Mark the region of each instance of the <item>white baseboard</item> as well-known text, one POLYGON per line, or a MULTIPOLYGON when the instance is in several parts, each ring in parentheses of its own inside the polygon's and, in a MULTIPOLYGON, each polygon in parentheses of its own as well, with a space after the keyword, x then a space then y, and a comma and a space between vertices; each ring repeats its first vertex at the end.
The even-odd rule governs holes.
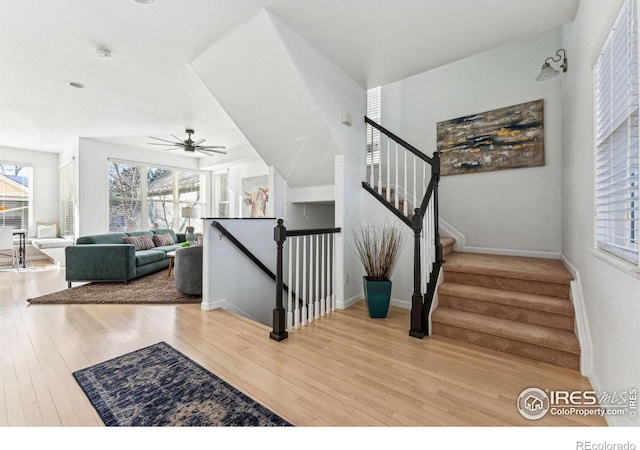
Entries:
POLYGON ((225 299, 215 301, 211 302, 201 302, 201 309, 208 311, 218 309, 224 309, 232 312, 236 314, 254 321, 258 322, 257 320, 245 311, 225 299))
POLYGON ((528 250, 504 249, 477 247, 466 246, 458 251, 462 252, 475 253, 510 256, 517 256, 550 259, 560 259, 560 252, 554 252, 538 251, 528 250))
POLYGON ((588 321, 582 288, 582 285, 579 272, 564 255, 560 255, 561 260, 569 272, 573 275, 574 279, 571 283, 570 288, 570 295, 575 311, 576 333, 579 341, 581 350, 580 367, 581 374, 586 377, 590 377, 593 373, 593 348, 588 321))
POLYGON ((342 302, 336 299, 336 308, 339 309, 346 309, 352 306, 362 300, 363 300, 364 297, 362 293, 359 293, 342 302))
POLYGON ((402 300, 393 298, 391 298, 390 305, 404 309, 406 309, 410 310, 411 308, 411 301, 402 300))

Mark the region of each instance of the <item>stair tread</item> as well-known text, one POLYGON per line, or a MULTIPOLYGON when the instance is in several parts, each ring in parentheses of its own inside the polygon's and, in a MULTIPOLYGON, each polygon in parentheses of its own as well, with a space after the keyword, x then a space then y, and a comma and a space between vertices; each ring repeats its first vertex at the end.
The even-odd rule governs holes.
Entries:
POLYGON ((538 281, 569 285, 573 278, 564 266, 560 260, 551 259, 472 253, 453 252, 449 254, 443 267, 445 271, 467 273, 533 281, 538 281))
POLYGON ((577 338, 574 333, 564 330, 492 317, 470 312, 443 307, 439 307, 432 313, 432 321, 448 325, 471 330, 478 332, 536 345, 580 355, 580 348, 577 338))
POLYGON ((488 302, 496 304, 511 306, 558 314, 568 316, 574 316, 575 314, 573 306, 570 300, 557 297, 553 297, 540 295, 475 286, 454 283, 444 281, 439 287, 439 295, 446 295, 488 302))
POLYGON ((441 235, 440 241, 443 247, 444 246, 450 245, 455 243, 455 239, 450 237, 442 236, 441 235))

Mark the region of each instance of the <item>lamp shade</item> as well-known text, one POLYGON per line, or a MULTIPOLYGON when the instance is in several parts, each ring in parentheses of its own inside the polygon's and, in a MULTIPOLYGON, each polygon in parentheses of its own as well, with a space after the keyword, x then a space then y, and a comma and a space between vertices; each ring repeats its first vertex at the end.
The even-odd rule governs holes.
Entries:
POLYGON ((181 211, 181 214, 183 218, 197 218, 198 216, 198 209, 195 207, 183 207, 181 211))
POLYGON ((536 78, 535 80, 538 81, 543 81, 554 77, 558 75, 559 73, 558 71, 553 68, 550 64, 545 62, 543 65, 539 74, 536 78))

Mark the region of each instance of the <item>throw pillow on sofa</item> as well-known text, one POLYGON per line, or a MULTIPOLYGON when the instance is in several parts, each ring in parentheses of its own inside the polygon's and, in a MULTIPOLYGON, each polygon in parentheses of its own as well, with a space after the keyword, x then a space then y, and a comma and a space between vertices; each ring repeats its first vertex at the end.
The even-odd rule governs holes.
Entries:
POLYGON ((153 241, 156 247, 158 247, 167 246, 175 244, 173 237, 169 234, 165 234, 157 234, 153 236, 153 241))
POLYGON ((150 235, 142 235, 140 236, 129 236, 123 237, 123 241, 128 244, 134 244, 136 251, 150 249, 156 247, 150 235))

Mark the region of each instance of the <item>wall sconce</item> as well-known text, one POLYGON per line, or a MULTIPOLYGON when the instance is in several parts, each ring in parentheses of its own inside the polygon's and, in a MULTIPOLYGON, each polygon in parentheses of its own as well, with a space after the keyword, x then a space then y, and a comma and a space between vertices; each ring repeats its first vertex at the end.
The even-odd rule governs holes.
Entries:
POLYGON ((535 80, 540 81, 546 80, 557 76, 560 72, 551 66, 550 61, 556 63, 562 61, 560 67, 562 70, 562 72, 566 72, 568 67, 565 49, 559 49, 556 53, 557 58, 552 57, 548 57, 542 67, 539 74, 535 80))

